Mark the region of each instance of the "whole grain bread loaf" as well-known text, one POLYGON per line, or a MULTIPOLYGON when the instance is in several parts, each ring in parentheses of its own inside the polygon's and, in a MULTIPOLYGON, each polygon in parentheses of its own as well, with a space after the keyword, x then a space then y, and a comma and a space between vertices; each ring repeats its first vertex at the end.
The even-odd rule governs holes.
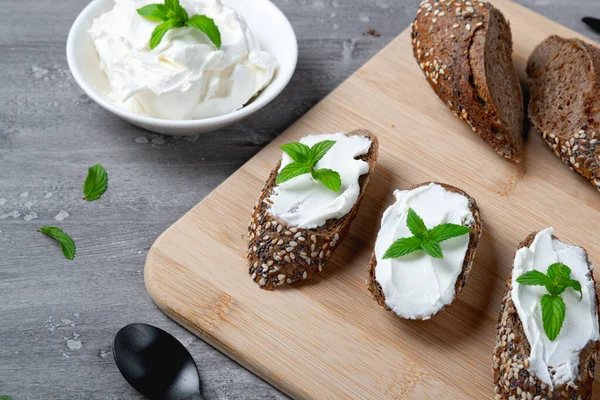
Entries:
POLYGON ((376 136, 368 130, 361 129, 349 132, 348 136, 359 135, 369 138, 372 142, 368 153, 358 158, 368 163, 370 171, 359 178, 360 193, 356 202, 348 214, 339 219, 329 219, 323 226, 313 229, 307 229, 295 227, 269 213, 269 199, 275 186, 281 161, 275 166, 265 184, 253 213, 249 228, 249 241, 247 255, 249 266, 249 273, 254 281, 259 284, 260 288, 271 290, 279 286, 310 278, 322 271, 328 259, 349 231, 352 223, 357 214, 368 183, 377 161, 378 153, 378 141, 376 136))
MULTIPOLYGON (((600 346, 600 342, 589 342, 580 355, 579 374, 573 385, 564 384, 555 386, 553 391, 543 382, 538 379, 530 368, 529 358, 530 352, 530 346, 511 296, 512 282, 512 271, 507 281, 497 326, 497 336, 493 356, 493 369, 496 399, 528 398, 545 399, 576 399, 587 400, 591 399, 594 378, 595 360, 600 346)), ((530 247, 537 233, 530 234, 517 248, 530 247)), ((596 295, 596 308, 598 308, 598 299, 596 295)), ((594 280, 593 273, 589 276, 594 280)))
POLYGON ((468 123, 472 129, 497 152, 508 159, 519 161, 521 157, 524 112, 523 97, 518 78, 512 62, 512 40, 509 24, 500 11, 488 3, 475 1, 455 0, 449 1, 423 0, 412 26, 412 41, 414 56, 436 94, 450 108, 454 115, 468 123))
POLYGON ((529 117, 538 132, 558 157, 570 168, 590 180, 595 187, 600 190, 600 133, 600 49, 576 39, 565 39, 558 36, 550 36, 535 48, 528 60, 527 71, 530 80, 531 96, 529 107, 529 117))
MULTIPOLYGON (((473 223, 469 226, 471 230, 469 234, 469 242, 461 272, 457 279, 455 286, 455 299, 462 290, 471 271, 480 237, 482 233, 482 222, 479 210, 475 200, 462 190, 447 184, 435 182, 426 182, 411 187, 407 190, 411 190, 434 183, 441 186, 448 191, 460 194, 469 199, 470 209, 473 216, 473 223)), ((381 287, 376 278, 376 273, 377 261, 375 253, 373 251, 368 268, 369 276, 367 283, 368 288, 379 305, 389 311, 393 311, 385 304, 385 296, 381 287)), ((427 319, 434 315, 430 315, 419 319, 427 319)), ((435 315, 448 306, 443 306, 435 315)))

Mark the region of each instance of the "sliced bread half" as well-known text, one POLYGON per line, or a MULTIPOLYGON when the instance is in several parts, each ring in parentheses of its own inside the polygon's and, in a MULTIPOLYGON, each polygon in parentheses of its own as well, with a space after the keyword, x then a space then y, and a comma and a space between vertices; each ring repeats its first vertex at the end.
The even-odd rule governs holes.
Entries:
POLYGON ((529 58, 527 68, 531 89, 531 97, 529 105, 529 117, 538 132, 558 157, 570 168, 590 180, 595 187, 600 190, 600 125, 600 49, 576 39, 565 39, 558 36, 550 36, 537 46, 529 58))
MULTIPOLYGON (((470 206, 470 210, 473 217, 473 222, 469 225, 470 231, 469 236, 468 247, 464 259, 461 272, 456 281, 455 286, 454 301, 463 288, 471 271, 473 263, 475 258, 476 250, 482 231, 482 222, 479 210, 475 200, 462 190, 453 186, 436 182, 426 182, 414 186, 408 189, 408 191, 434 183, 441 186, 446 190, 450 192, 457 193, 467 198, 470 206)), ((368 288, 379 305, 392 312, 392 309, 386 305, 386 298, 381 286, 376 279, 377 258, 374 250, 368 267, 369 277, 367 284, 368 288)), ((432 316, 438 313, 449 305, 445 305, 435 313, 430 315, 420 317, 415 319, 428 319, 432 316)))
MULTIPOLYGON (((507 281, 497 325, 497 336, 493 356, 493 370, 496 399, 526 398, 531 399, 591 399, 596 356, 600 346, 600 342, 590 341, 580 354, 577 379, 571 384, 556 385, 553 390, 545 383, 540 380, 531 369, 531 365, 529 360, 531 348, 511 295, 512 287, 512 272, 507 281)), ((538 232, 529 235, 524 241, 520 243, 518 249, 531 246, 538 232)), ((596 295, 595 306, 598 309, 598 299, 596 295)), ((594 280, 593 273, 589 276, 594 280)), ((557 239, 553 234, 552 238, 557 239)), ((588 264, 592 265, 588 259, 588 264)))
POLYGON ((426 0, 421 3, 412 26, 412 40, 414 56, 436 94, 450 108, 454 115, 468 123, 472 129, 497 152, 508 159, 519 161, 521 157, 524 111, 522 90, 512 61, 512 40, 509 24, 500 11, 488 3, 461 0, 444 2, 426 0))
POLYGON ((361 129, 349 132, 348 136, 360 135, 371 139, 371 146, 368 153, 358 158, 368 163, 369 172, 359 177, 360 192, 357 200, 350 211, 343 218, 327 220, 324 226, 312 229, 307 229, 295 227, 269 213, 269 199, 276 185, 276 181, 281 161, 275 166, 266 182, 252 216, 249 228, 249 241, 247 255, 249 266, 249 273, 254 281, 263 289, 273 289, 278 286, 310 278, 322 271, 328 259, 349 231, 352 223, 357 214, 371 175, 374 170, 378 155, 378 141, 376 136, 368 130, 361 129))

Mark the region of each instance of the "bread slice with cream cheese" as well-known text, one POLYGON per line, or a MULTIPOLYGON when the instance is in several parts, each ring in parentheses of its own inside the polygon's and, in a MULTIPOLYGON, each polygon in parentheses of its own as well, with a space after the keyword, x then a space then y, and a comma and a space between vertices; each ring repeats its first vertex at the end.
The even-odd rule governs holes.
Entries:
MULTIPOLYGON (((497 336, 493 356, 493 368, 496 399, 526 398, 531 399, 591 399, 594 376, 595 361, 600 344, 597 333, 598 327, 598 299, 595 292, 595 284, 592 265, 585 250, 579 247, 564 244, 553 235, 552 228, 531 234, 519 245, 511 274, 507 281, 497 326, 497 336), (532 257, 534 265, 544 242, 547 246, 550 239, 554 254, 542 254, 544 262, 535 268, 545 274, 548 262, 564 262, 568 250, 576 252, 585 271, 577 273, 576 265, 568 265, 572 270, 571 278, 578 277, 583 289, 582 301, 587 303, 578 302, 580 294, 567 288, 562 296, 569 296, 573 307, 566 303, 566 317, 556 341, 549 342, 541 324, 541 306, 525 307, 526 303, 520 299, 516 302, 524 306, 517 307, 513 297, 514 283, 524 270, 532 270, 519 265, 519 272, 515 273, 516 264, 532 257), (543 360, 551 361, 555 357, 560 358, 561 353, 570 353, 569 362, 558 361, 556 365, 544 365, 543 360), (590 314, 585 318, 573 318, 581 305, 590 314), (526 312, 527 326, 522 321, 521 314, 526 312), (580 347, 579 349, 567 349, 566 345, 580 347), (531 343, 527 337, 535 337, 531 343), (523 251, 531 254, 518 254, 523 251), (532 350, 535 345, 535 355, 532 350), (589 339, 585 336, 589 333, 589 339)), ((525 294, 535 295, 534 301, 538 301, 546 289, 538 286, 523 286, 515 290, 526 290, 525 294)))
POLYGON ((277 185, 276 181, 282 161, 278 162, 267 180, 254 209, 249 227, 249 238, 247 256, 251 278, 262 288, 270 290, 276 287, 311 278, 322 270, 332 254, 349 231, 352 223, 357 214, 371 175, 374 170, 378 155, 378 141, 376 136, 368 130, 360 129, 346 134, 346 136, 361 136, 370 140, 371 144, 367 153, 356 158, 367 163, 369 171, 358 178, 359 190, 358 196, 350 211, 341 217, 328 219, 323 225, 309 229, 296 226, 280 217, 273 215, 271 208, 273 204, 271 198, 277 185))
MULTIPOLYGON (((369 272, 368 288, 377 302, 386 309, 394 312, 400 317, 410 319, 428 319, 435 315, 453 302, 464 286, 470 273, 474 261, 476 250, 482 231, 482 222, 476 201, 462 190, 446 184, 434 182, 427 182, 412 187, 405 191, 396 191, 397 202, 386 211, 382 219, 382 228, 379 233, 374 251, 368 268, 369 272), (408 207, 413 208, 423 219, 429 230, 435 225, 443 223, 453 223, 470 227, 468 238, 456 238, 441 243, 445 259, 435 261, 432 257, 420 250, 414 253, 394 260, 382 260, 382 253, 397 239, 398 228, 393 229, 393 235, 382 234, 384 225, 392 221, 400 226, 406 224, 406 214, 408 207), (432 289, 438 278, 428 279, 419 275, 424 268, 416 263, 427 263, 426 267, 434 274, 443 272, 448 268, 440 263, 455 263, 457 267, 452 274, 442 278, 448 285, 432 305, 428 300, 433 293, 432 289), (448 210, 446 217, 430 216, 419 211, 429 208, 436 213, 443 209, 443 203, 453 199, 459 201, 466 217, 463 221, 456 218, 458 213, 453 214, 455 210, 448 210), (405 196, 418 191, 430 190, 431 187, 433 192, 421 198, 426 204, 402 203, 400 208, 394 209, 405 196), (397 275, 393 280, 385 277, 393 272, 397 275), (448 198, 435 198, 439 193, 445 194, 448 198), (400 288, 393 285, 405 285, 400 288), (381 269, 386 267, 387 273, 381 269), (410 272, 408 268, 415 268, 410 272)), ((405 236, 411 236, 408 231, 405 236)))

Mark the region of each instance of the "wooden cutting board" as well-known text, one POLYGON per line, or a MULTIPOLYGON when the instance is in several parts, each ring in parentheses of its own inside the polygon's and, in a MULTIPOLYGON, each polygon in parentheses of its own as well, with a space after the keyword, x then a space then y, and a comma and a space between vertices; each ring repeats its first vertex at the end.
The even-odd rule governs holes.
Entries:
MULTIPOLYGON (((531 232, 553 225, 562 240, 587 247, 594 262, 600 265, 600 194, 585 180, 564 166, 534 132, 526 143, 526 159, 520 166, 504 160, 460 121, 435 96, 413 58, 409 30, 405 31, 367 64, 252 159, 158 238, 149 253, 144 275, 150 296, 165 313, 206 341, 292 397, 319 399, 480 399, 493 397, 491 359, 501 298, 517 244, 531 232), (246 260, 247 228, 252 209, 267 176, 281 155, 279 146, 308 134, 344 132, 361 127, 376 132, 380 141, 380 160, 351 231, 319 277, 275 292, 261 291, 248 275, 246 260), (478 201, 485 226, 473 270, 464 290, 452 306, 429 321, 404 321, 379 307, 366 288, 367 267, 383 211, 392 203, 392 191, 433 179, 463 188, 478 201)), ((581 36, 510 1, 494 1, 510 21, 514 40, 514 59, 523 82, 526 59, 536 44, 552 33, 572 38, 581 36)), ((600 395, 599 385, 594 386, 594 395, 600 395)))

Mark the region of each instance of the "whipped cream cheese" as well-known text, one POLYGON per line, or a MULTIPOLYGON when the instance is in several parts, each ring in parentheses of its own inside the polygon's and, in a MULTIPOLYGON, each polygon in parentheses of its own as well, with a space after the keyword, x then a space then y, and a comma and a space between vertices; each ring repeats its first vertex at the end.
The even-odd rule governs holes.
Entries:
POLYGON ((206 35, 195 28, 185 27, 169 30, 155 49, 150 50, 149 43, 152 32, 159 23, 142 17, 137 13, 137 9, 157 1, 151 0, 116 0, 114 8, 93 21, 90 33, 99 56, 101 67, 109 82, 111 91, 107 96, 123 108, 136 113, 158 118, 175 120, 208 118, 222 115, 238 110, 271 82, 278 64, 277 60, 262 49, 241 15, 218 0, 181 0, 180 4, 191 15, 205 15, 213 19, 221 32, 222 46, 219 51, 206 35))
MULTIPOLYGON (((372 141, 368 138, 359 135, 349 136, 342 133, 331 134, 313 135, 302 138, 300 142, 310 147, 319 142, 326 140, 337 141, 334 145, 316 165, 316 169, 327 168, 339 172, 341 180, 341 187, 339 192, 335 192, 324 186, 321 182, 314 180, 310 174, 304 174, 282 183, 274 188, 270 198, 272 204, 269 210, 271 214, 282 219, 291 225, 302 228, 311 229, 322 226, 330 219, 338 219, 349 213, 357 200, 360 193, 359 177, 369 171, 368 163, 354 158, 368 153, 372 141)), ((279 171, 293 161, 284 151, 279 171)))
POLYGON ((375 247, 375 252, 377 263, 375 278, 382 288, 386 301, 386 305, 401 317, 409 319, 427 318, 436 313, 443 307, 451 303, 455 296, 455 284, 461 272, 469 241, 469 234, 447 240, 440 243, 444 255, 444 259, 435 259, 421 250, 399 258, 383 259, 383 255, 393 242, 400 238, 413 236, 406 224, 408 209, 412 208, 423 220, 428 229, 443 223, 450 223, 468 226, 474 222, 473 216, 470 210, 471 205, 468 198, 460 194, 448 191, 438 184, 433 183, 408 191, 395 190, 394 195, 397 201, 384 212, 375 247))
POLYGON ((588 266, 585 251, 581 247, 568 245, 552 238, 553 228, 548 228, 537 233, 530 247, 522 247, 516 253, 512 275, 512 285, 511 296, 531 348, 530 357, 530 368, 540 380, 552 388, 556 385, 572 382, 577 376, 580 353, 589 341, 600 340, 594 283, 590 278, 593 269, 588 266), (579 281, 582 286, 583 299, 579 302, 580 294, 568 288, 561 294, 566 306, 566 316, 561 330, 555 341, 550 341, 544 331, 541 312, 541 297, 548 292, 543 286, 522 286, 515 280, 526 271, 536 270, 546 273, 549 266, 559 261, 571 268, 571 278, 579 281))

